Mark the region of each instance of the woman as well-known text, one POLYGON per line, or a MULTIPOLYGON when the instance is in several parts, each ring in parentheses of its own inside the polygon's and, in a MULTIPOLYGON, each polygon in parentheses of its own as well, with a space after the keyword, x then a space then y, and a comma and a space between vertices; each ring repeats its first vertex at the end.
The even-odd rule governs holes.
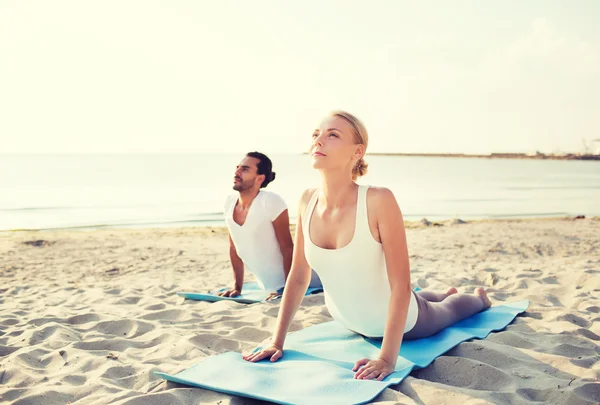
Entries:
POLYGON ((255 362, 267 358, 274 362, 282 356, 286 334, 311 279, 311 267, 320 275, 325 292, 325 302, 333 318, 350 330, 368 337, 384 337, 378 359, 359 359, 354 366, 355 378, 382 380, 394 370, 402 340, 431 336, 446 327, 483 310, 491 305, 484 289, 478 288, 474 295, 458 294, 456 288, 451 288, 445 293, 422 291, 415 293, 411 290, 409 259, 402 215, 393 193, 386 188, 359 186, 354 181, 366 173, 367 165, 363 159, 368 143, 368 134, 362 122, 348 112, 336 111, 324 119, 319 129, 315 130, 310 151, 313 167, 320 171, 322 178, 321 189, 305 191, 301 198, 292 264, 284 292, 275 333, 271 344, 259 351, 242 355, 245 360, 255 362))

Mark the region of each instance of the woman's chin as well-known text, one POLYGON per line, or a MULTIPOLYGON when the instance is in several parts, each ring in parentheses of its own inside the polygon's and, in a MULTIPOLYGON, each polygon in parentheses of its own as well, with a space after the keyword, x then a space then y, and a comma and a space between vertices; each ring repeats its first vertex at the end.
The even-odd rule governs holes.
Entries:
POLYGON ((323 165, 321 161, 319 161, 319 159, 312 158, 311 164, 312 168, 316 169, 320 169, 323 168, 323 165))

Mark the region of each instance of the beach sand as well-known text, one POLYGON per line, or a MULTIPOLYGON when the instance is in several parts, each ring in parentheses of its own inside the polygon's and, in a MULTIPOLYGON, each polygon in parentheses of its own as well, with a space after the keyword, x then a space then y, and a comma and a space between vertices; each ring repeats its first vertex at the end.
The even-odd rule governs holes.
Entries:
MULTIPOLYGON (((154 370, 176 373, 213 354, 250 349, 271 335, 280 304, 268 303, 245 305, 229 302, 210 303, 186 301, 175 294, 180 290, 203 291, 232 284, 225 229, 185 228, 181 229, 107 229, 88 231, 0 232, 0 402, 19 404, 258 404, 262 402, 165 382, 153 375, 154 370)), ((494 304, 523 299, 531 299, 531 307, 507 328, 484 339, 465 342, 439 358, 427 368, 415 371, 403 382, 386 390, 372 402, 380 404, 596 404, 600 402, 600 225, 598 219, 557 219, 477 222, 436 226, 414 224, 407 229, 413 285, 426 289, 444 290, 454 285, 462 292, 471 292, 478 286, 486 287, 494 304)), ((292 326, 293 330, 331 320, 321 294, 305 298, 292 326)))

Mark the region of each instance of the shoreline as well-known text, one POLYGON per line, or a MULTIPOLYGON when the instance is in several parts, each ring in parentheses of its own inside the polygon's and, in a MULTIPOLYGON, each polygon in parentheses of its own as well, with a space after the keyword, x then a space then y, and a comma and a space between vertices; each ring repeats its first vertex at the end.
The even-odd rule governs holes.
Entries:
POLYGON ((419 153, 371 153, 368 155, 377 156, 401 156, 424 157, 462 158, 493 159, 510 159, 533 160, 569 160, 592 161, 600 161, 600 155, 593 155, 589 154, 581 155, 576 154, 554 155, 548 155, 542 154, 536 155, 532 155, 517 153, 492 153, 487 155, 483 154, 469 154, 419 153))
MULTIPOLYGON (((107 230, 108 231, 141 231, 152 230, 156 231, 175 230, 204 229, 211 231, 227 231, 226 225, 205 225, 171 226, 165 223, 165 226, 156 226, 161 224, 155 224, 155 226, 146 226, 99 225, 68 227, 43 228, 39 229, 19 228, 4 230, 0 230, 0 234, 19 233, 52 232, 86 232, 107 230)), ((405 220, 404 225, 406 229, 449 226, 456 225, 474 223, 495 223, 514 222, 557 221, 562 220, 566 221, 585 220, 600 221, 600 216, 589 216, 583 215, 583 219, 579 216, 563 216, 523 217, 497 218, 466 219, 456 218, 437 220, 430 220, 425 217, 420 220, 405 220)), ((295 221, 290 222, 290 229, 294 230, 297 224, 295 221)))
MULTIPOLYGON (((563 155, 543 154, 542 153, 536 154, 514 153, 501 153, 479 154, 447 153, 423 153, 379 152, 366 153, 366 156, 412 157, 429 157, 452 158, 499 159, 535 160, 567 160, 590 161, 600 161, 600 154, 582 154, 568 153, 563 155)), ((303 155, 308 155, 308 153, 304 151, 303 155)))

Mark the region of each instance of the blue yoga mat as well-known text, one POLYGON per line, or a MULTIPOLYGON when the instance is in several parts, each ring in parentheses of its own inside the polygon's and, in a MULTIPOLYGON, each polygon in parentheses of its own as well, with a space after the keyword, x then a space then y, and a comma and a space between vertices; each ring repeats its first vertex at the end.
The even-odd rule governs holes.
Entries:
MULTIPOLYGON (((272 291, 266 291, 260 288, 256 282, 247 282, 243 284, 241 295, 233 298, 227 297, 221 297, 217 295, 220 292, 227 290, 227 288, 225 288, 209 293, 179 292, 177 294, 187 299, 211 302, 214 302, 224 300, 228 300, 246 304, 255 303, 265 301, 272 291)), ((306 295, 309 295, 315 293, 322 292, 323 288, 308 288, 306 295)))
POLYGON ((166 380, 216 391, 283 404, 362 404, 370 401, 388 386, 400 383, 413 369, 426 367, 438 357, 463 341, 475 338, 485 338, 490 332, 503 329, 520 313, 524 312, 530 301, 524 300, 491 308, 462 321, 429 338, 403 342, 395 371, 383 381, 365 380, 355 380, 352 368, 355 362, 362 358, 377 358, 382 340, 367 339, 347 330, 335 321, 312 326, 289 335, 286 340, 284 355, 278 362, 271 363, 267 360, 257 363, 250 363, 243 360, 240 353, 230 352, 206 358, 194 366, 175 375, 155 373, 166 380))

